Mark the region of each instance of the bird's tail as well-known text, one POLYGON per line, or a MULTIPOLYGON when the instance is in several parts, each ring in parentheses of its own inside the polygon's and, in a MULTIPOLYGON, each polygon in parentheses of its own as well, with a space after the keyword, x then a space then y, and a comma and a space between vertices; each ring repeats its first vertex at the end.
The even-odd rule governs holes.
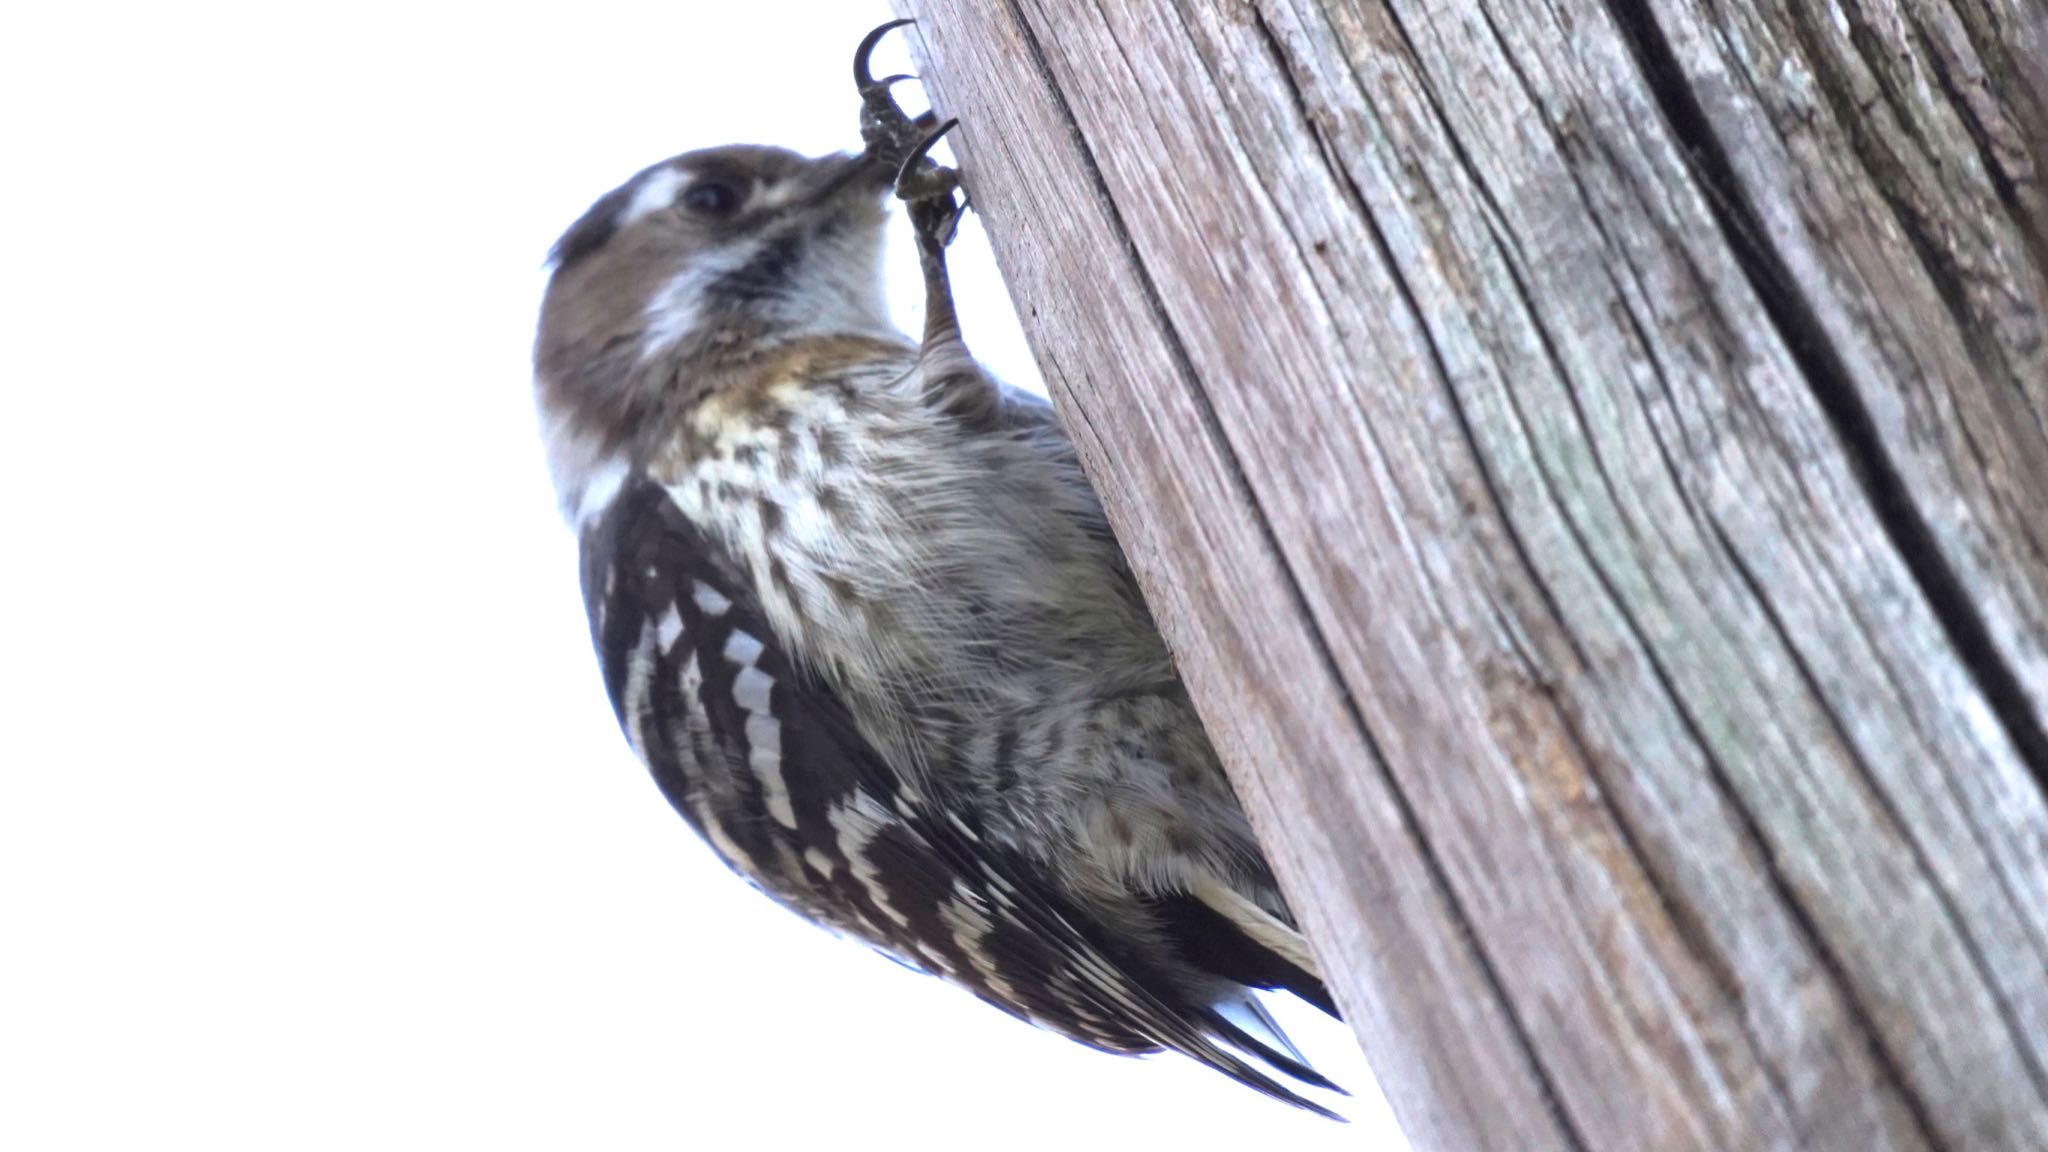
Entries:
MULTIPOLYGON (((1221 882, 1204 878, 1184 893, 1152 896, 1148 901, 1185 961, 1239 987, 1201 1011, 1200 1020, 1215 1040, 1281 1074, 1310 1086, 1345 1094, 1343 1089, 1316 1071, 1260 1003, 1253 989, 1284 990, 1336 1017, 1337 1010, 1304 939, 1295 928, 1221 882)), ((1241 1068, 1207 1058, 1201 1051, 1187 1053, 1267 1094, 1333 1118, 1343 1118, 1286 1089, 1267 1076, 1247 1077, 1241 1068)))

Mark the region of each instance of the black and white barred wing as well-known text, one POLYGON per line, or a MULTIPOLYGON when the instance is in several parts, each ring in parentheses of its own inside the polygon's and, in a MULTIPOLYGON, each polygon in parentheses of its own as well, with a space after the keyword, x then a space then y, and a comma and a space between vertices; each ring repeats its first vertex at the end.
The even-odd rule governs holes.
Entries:
POLYGON ((763 891, 801 913, 926 971, 944 976, 1006 1011, 1100 1049, 1126 1054, 1174 1048, 1269 1094, 1322 1113, 1248 1060, 1246 1053, 1311 1083, 1328 1084, 1286 1053, 1242 1030, 1209 1007, 1173 1004, 1165 985, 1120 960, 1105 938, 1020 859, 983 840, 974 828, 911 792, 862 735, 836 695, 797 668, 779 646, 747 585, 656 484, 630 483, 584 540, 584 584, 593 635, 620 724, 667 798, 729 865, 763 891))

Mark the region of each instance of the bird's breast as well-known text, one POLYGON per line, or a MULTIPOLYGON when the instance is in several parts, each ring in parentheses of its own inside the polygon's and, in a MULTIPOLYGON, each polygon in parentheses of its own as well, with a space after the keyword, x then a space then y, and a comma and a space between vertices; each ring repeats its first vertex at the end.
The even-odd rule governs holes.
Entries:
POLYGON ((883 752, 921 759, 934 732, 966 730, 1053 699, 1159 680, 1167 660, 1084 476, 1050 424, 1009 432, 962 419, 929 397, 912 352, 899 348, 886 355, 795 360, 796 370, 716 393, 698 408, 657 474, 685 514, 707 531, 755 593, 785 649, 839 693, 883 752))
POLYGON ((895 348, 885 354, 799 358, 783 373, 714 395, 692 413, 674 452, 654 467, 683 512, 709 531, 755 591, 778 635, 801 660, 850 693, 874 685, 909 682, 946 659, 932 648, 945 597, 932 595, 946 553, 974 534, 980 501, 960 498, 962 487, 985 487, 986 477, 971 477, 956 437, 920 402, 913 355, 895 348))

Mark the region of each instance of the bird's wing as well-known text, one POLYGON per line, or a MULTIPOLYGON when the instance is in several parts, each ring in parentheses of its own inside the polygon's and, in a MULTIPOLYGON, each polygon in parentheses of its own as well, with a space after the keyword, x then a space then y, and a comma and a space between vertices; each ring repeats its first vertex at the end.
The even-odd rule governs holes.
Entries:
POLYGON ((656 483, 631 481, 583 538, 583 574, 587 608, 608 691, 623 729, 669 801, 735 871, 784 904, 917 967, 946 977, 1006 1011, 1093 1046, 1122 1054, 1173 1048, 1276 1098, 1330 1115, 1283 1086, 1253 1059, 1313 1084, 1328 1085, 1305 1066, 1209 1006, 1178 1003, 1169 985, 1134 966, 1027 861, 982 838, 973 826, 915 794, 862 736, 836 694, 791 661, 770 629, 749 584, 656 483))

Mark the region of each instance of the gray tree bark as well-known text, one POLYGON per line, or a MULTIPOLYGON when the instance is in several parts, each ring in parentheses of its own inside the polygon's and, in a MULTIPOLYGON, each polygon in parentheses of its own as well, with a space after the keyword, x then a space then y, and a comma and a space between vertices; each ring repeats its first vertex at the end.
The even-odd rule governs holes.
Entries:
POLYGON ((1421 1149, 2048 1149, 2048 87, 2048 11, 2039 0, 999 0, 897 0, 913 16, 934 103, 965 122, 955 145, 1051 390, 1342 1003, 1405 1129, 1421 1149))

